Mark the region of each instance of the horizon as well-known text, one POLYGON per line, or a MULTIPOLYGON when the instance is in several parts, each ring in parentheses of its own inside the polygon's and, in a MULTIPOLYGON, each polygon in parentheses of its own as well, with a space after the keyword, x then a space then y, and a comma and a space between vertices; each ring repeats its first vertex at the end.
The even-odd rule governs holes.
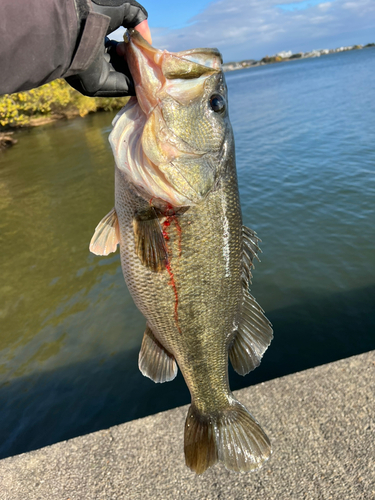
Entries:
MULTIPOLYGON (((313 52, 319 52, 323 50, 328 50, 332 53, 341 52, 340 49, 346 49, 353 50, 353 47, 356 47, 356 49, 364 48, 368 45, 373 45, 375 42, 369 42, 369 44, 355 44, 351 46, 329 47, 322 48, 318 49, 314 49, 310 51, 305 52, 299 51, 292 54, 307 54, 313 52)), ((227 61, 223 63, 224 65, 233 64, 239 63, 247 61, 252 61, 259 62, 266 58, 271 58, 279 55, 286 51, 279 51, 278 53, 270 55, 268 54, 258 60, 252 59, 246 59, 235 61, 227 61)), ((288 58, 283 60, 289 60, 288 58)), ((347 50, 342 50, 345 51, 347 50)))

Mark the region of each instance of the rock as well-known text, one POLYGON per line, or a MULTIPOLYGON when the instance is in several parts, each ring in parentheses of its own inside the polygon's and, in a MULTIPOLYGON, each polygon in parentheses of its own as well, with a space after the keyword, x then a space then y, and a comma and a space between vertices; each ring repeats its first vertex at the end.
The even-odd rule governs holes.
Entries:
POLYGON ((17 142, 17 140, 12 137, 13 133, 14 132, 9 132, 5 133, 0 133, 0 151, 5 149, 16 144, 17 142))

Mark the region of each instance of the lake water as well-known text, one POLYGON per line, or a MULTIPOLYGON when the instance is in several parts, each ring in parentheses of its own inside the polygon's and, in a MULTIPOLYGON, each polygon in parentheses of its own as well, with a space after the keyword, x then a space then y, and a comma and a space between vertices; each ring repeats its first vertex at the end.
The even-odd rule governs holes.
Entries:
MULTIPOLYGON (((118 254, 103 259, 90 254, 87 247, 97 223, 113 207, 113 160, 107 140, 113 115, 103 113, 67 122, 61 122, 18 134, 19 144, 0 155, 0 384, 0 457, 5 457, 187 403, 190 398, 181 375, 171 383, 157 385, 140 375, 136 360, 146 322, 134 305, 123 280, 118 254)), ((235 135, 241 199, 245 224, 257 231, 262 240, 262 262, 255 267, 252 291, 274 325, 275 338, 259 369, 243 378, 230 371, 232 389, 243 387, 375 348, 375 48, 227 73, 231 119, 235 135)))

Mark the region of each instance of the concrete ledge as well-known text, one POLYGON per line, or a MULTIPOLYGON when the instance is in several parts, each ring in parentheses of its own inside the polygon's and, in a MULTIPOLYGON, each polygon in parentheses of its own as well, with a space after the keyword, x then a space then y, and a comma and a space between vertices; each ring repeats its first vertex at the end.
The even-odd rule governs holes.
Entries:
POLYGON ((60 443, 36 451, 0 460, 0 499, 5 500, 108 500, 146 500, 171 499, 175 500, 312 499, 375 499, 375 351, 367 353, 237 391, 238 397, 262 424, 273 443, 273 455, 264 468, 253 474, 239 474, 228 472, 220 464, 199 477, 185 467, 183 452, 183 430, 187 407, 183 407, 60 443))

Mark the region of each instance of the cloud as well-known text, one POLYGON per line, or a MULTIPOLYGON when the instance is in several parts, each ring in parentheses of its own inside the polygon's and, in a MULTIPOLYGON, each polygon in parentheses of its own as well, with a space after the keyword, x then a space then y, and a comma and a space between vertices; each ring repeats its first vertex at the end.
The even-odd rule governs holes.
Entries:
POLYGON ((213 1, 200 13, 190 20, 190 25, 180 29, 165 29, 153 30, 154 46, 175 51, 184 50, 198 46, 219 47, 226 61, 247 58, 260 58, 267 54, 271 55, 281 50, 304 51, 320 48, 331 47, 354 43, 364 43, 375 40, 367 40, 345 41, 357 36, 366 29, 375 28, 375 2, 371 0, 356 0, 356 2, 344 0, 321 1, 317 0, 288 1, 272 0, 237 0, 234 5, 226 0, 213 1))
POLYGON ((322 11, 326 11, 330 9, 332 5, 332 2, 326 2, 324 3, 320 3, 318 6, 318 8, 322 11))
POLYGON ((302 10, 309 8, 313 6, 321 4, 321 0, 301 0, 297 2, 291 2, 282 4, 278 4, 277 7, 287 11, 302 10))

